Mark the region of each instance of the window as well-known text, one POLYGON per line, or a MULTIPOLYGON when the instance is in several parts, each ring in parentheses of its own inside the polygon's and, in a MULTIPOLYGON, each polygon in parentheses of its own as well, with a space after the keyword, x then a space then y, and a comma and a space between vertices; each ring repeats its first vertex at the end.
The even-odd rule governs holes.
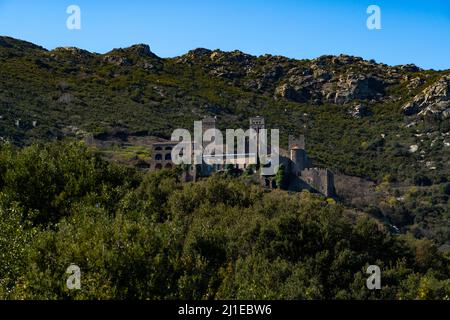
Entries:
POLYGON ((160 154, 156 154, 155 157, 156 162, 157 161, 161 161, 162 159, 162 155, 160 154))
POLYGON ((265 164, 262 166, 265 168, 270 168, 271 166, 271 160, 270 160, 265 164))
POLYGON ((165 155, 165 160, 169 161, 172 160, 171 155, 171 153, 169 153, 165 155))

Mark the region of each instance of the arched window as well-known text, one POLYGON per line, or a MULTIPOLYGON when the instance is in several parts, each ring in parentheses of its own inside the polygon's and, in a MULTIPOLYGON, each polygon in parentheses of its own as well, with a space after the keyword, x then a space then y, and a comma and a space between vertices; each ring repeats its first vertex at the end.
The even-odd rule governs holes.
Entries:
POLYGON ((165 165, 165 168, 169 169, 172 168, 172 165, 168 163, 168 164, 165 165))
POLYGON ((162 147, 157 147, 156 146, 155 151, 162 151, 162 147))
POLYGON ((271 160, 269 160, 265 165, 264 163, 263 168, 270 168, 271 166, 271 160))
POLYGON ((162 159, 162 155, 160 154, 156 154, 155 157, 156 162, 157 161, 161 161, 162 159))
POLYGON ((165 156, 165 160, 169 161, 172 160, 171 155, 171 153, 167 153, 165 156))
POLYGON ((162 165, 160 164, 156 164, 155 167, 156 170, 158 170, 162 169, 162 165))
POLYGON ((172 150, 172 147, 168 146, 170 147, 166 147, 165 150, 170 151, 172 150))

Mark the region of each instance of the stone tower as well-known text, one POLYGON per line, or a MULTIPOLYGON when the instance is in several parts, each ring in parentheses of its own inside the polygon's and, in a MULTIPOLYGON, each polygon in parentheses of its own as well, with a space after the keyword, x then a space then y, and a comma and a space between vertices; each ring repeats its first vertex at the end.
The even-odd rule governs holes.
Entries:
MULTIPOLYGON (((214 117, 205 117, 202 121, 202 135, 204 135, 207 130, 216 128, 216 118, 214 117)), ((213 141, 212 139, 209 141, 203 140, 203 146, 204 148, 213 141)))
POLYGON ((262 117, 259 116, 255 117, 251 117, 250 120, 250 129, 253 129, 259 134, 260 129, 265 129, 265 119, 262 117))
MULTIPOLYGON (((260 116, 255 116, 257 117, 252 117, 249 119, 250 125, 250 129, 252 129, 256 131, 257 150, 258 150, 257 152, 259 152, 259 144, 260 144, 259 138, 259 134, 261 129, 265 129, 265 118, 260 116)), ((247 137, 246 140, 246 150, 249 150, 248 142, 249 143, 248 138, 247 137)), ((268 151, 268 155, 270 152, 270 148, 271 147, 267 146, 268 151)))
POLYGON ((211 117, 207 117, 202 120, 202 129, 204 134, 208 129, 215 129, 216 127, 216 118, 211 117))
POLYGON ((305 150, 305 139, 304 135, 297 137, 290 135, 289 138, 289 150, 294 149, 301 149, 305 150))
POLYGON ((297 176, 305 169, 309 167, 307 155, 305 148, 305 139, 303 135, 299 137, 289 136, 289 145, 290 159, 292 162, 291 169, 291 173, 297 176))
MULTIPOLYGON (((205 148, 211 143, 216 143, 216 142, 213 137, 209 140, 205 139, 204 136, 205 132, 210 129, 215 129, 216 127, 216 117, 206 117, 202 120, 203 148, 205 148)), ((205 164, 204 159, 199 167, 199 170, 198 170, 201 175, 205 175, 207 176, 211 174, 213 170, 213 166, 206 163, 205 164)))

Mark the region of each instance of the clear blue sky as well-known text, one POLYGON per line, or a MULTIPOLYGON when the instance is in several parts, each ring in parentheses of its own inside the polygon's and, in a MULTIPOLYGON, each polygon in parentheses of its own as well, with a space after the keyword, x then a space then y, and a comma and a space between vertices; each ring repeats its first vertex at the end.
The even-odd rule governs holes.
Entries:
POLYGON ((236 49, 256 55, 267 53, 283 55, 294 58, 312 58, 325 54, 337 54, 344 53, 363 57, 392 65, 414 63, 424 68, 450 69, 450 0, 374 0, 370 1, 360 0, 212 0, 208 1, 170 0, 130 0, 126 1, 104 0, 0 0, 0 35, 7 35, 36 43, 50 49, 59 46, 74 46, 101 53, 117 47, 123 47, 138 43, 148 43, 157 55, 164 57, 181 55, 194 48, 201 47, 212 49, 232 50, 236 49), (366 10, 370 4, 379 5, 382 11, 382 30, 368 30, 366 26, 367 15, 366 10), (66 25, 67 16, 66 9, 71 3, 81 7, 82 30, 67 30, 66 25))

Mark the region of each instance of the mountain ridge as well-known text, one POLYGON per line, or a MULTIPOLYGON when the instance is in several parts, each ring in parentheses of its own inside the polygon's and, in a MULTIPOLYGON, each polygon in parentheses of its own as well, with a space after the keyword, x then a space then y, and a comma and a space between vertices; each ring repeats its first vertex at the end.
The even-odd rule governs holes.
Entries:
POLYGON ((104 53, 100 53, 81 48, 82 47, 68 46, 59 46, 52 49, 24 40, 3 35, 0 35, 0 46, 12 48, 15 44, 21 47, 30 47, 47 52, 64 49, 85 52, 97 56, 102 56, 110 54, 117 51, 131 51, 140 47, 143 48, 148 48, 148 52, 160 59, 174 59, 183 57, 190 54, 194 54, 200 52, 207 52, 211 54, 215 52, 230 53, 241 52, 241 53, 254 58, 267 57, 282 58, 287 60, 300 61, 312 61, 330 58, 345 57, 359 61, 370 61, 376 64, 393 68, 409 68, 412 70, 429 71, 448 71, 449 69, 442 69, 438 70, 430 69, 424 69, 417 66, 413 63, 408 63, 391 65, 381 62, 377 62, 373 59, 365 59, 359 56, 343 53, 334 55, 330 54, 325 54, 318 56, 315 58, 297 58, 280 55, 275 55, 268 53, 258 55, 245 53, 237 49, 228 51, 225 51, 221 49, 213 49, 202 47, 192 49, 185 53, 177 56, 161 57, 150 50, 150 44, 142 43, 131 44, 131 46, 114 48, 104 53))

